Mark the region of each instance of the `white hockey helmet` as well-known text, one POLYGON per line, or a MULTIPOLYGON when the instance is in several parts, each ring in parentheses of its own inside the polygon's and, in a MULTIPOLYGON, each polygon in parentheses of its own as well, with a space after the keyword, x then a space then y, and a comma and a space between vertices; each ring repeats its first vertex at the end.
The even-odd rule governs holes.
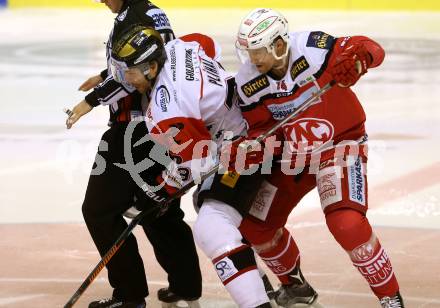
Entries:
POLYGON ((240 25, 235 46, 240 59, 243 63, 249 58, 247 50, 266 48, 267 52, 272 53, 277 60, 284 58, 288 53, 288 48, 284 54, 280 56, 277 56, 274 49, 274 41, 280 36, 286 43, 289 47, 289 42, 288 23, 285 17, 275 10, 266 8, 257 8, 249 13, 242 21, 240 25))

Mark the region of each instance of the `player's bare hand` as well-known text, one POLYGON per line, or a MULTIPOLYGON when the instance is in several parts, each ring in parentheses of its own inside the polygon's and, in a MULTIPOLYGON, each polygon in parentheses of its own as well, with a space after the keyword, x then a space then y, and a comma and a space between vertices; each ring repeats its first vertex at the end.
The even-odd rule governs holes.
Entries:
POLYGON ((70 129, 81 117, 89 112, 94 108, 90 105, 84 100, 83 100, 74 107, 66 121, 66 125, 67 129, 70 129))
POLYGON ((80 86, 78 89, 78 90, 83 91, 88 91, 93 88, 100 84, 103 80, 101 76, 100 75, 96 75, 89 78, 82 84, 80 86))
POLYGON ((130 69, 125 72, 125 77, 126 81, 136 88, 140 93, 145 93, 149 88, 150 90, 150 83, 139 69, 130 69))

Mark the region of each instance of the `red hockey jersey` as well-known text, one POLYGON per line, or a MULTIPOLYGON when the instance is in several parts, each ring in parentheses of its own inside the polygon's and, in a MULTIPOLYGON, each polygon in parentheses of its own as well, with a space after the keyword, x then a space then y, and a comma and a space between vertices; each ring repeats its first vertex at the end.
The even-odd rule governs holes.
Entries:
MULTIPOLYGON (((331 80, 332 78, 328 71, 335 61, 337 56, 342 53, 348 44, 365 44, 373 59, 372 67, 379 65, 383 60, 384 54, 383 50, 377 43, 366 37, 360 36, 336 38, 323 32, 295 32, 290 34, 290 52, 288 56, 288 69, 285 75, 279 81, 266 74, 261 74, 252 63, 248 62, 242 65, 236 77, 237 88, 240 99, 240 106, 250 129, 249 135, 254 130, 261 131, 271 127, 278 121, 283 119, 303 104, 305 100, 331 80)), ((283 134, 293 161, 298 153, 315 153, 327 148, 330 143, 336 144, 345 140, 358 140, 365 135, 365 113, 357 97, 351 89, 335 86, 303 112, 282 127, 283 134)), ((321 161, 327 159, 332 150, 326 150, 321 156, 321 161)))

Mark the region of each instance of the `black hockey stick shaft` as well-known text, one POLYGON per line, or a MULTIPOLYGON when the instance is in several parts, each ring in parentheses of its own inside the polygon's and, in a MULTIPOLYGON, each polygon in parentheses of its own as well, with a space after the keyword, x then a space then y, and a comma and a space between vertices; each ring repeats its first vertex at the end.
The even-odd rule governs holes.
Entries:
MULTIPOLYGON (((158 209, 154 207, 142 211, 142 212, 136 215, 112 246, 106 253, 81 285, 65 305, 64 308, 70 308, 77 302, 80 297, 91 284, 101 271, 120 248, 136 226, 147 215, 157 210, 158 209)), ((284 119, 276 124, 267 131, 256 138, 256 141, 261 141, 270 135, 293 118, 309 107, 313 102, 329 90, 336 83, 332 80, 318 91, 314 93, 296 110, 284 119)), ((195 179, 194 179, 185 185, 176 193, 160 203, 159 207, 166 209, 169 203, 185 194, 189 189, 196 185, 195 179)), ((217 172, 220 167, 220 163, 216 163, 208 172, 204 173, 200 180, 201 181, 205 180, 213 174, 217 172)), ((247 147, 246 150, 250 150, 247 147)))

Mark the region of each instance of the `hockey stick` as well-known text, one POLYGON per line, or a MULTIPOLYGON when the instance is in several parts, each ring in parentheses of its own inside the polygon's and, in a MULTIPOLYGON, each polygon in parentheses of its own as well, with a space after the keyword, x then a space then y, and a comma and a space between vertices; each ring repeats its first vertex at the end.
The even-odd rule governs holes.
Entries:
POLYGON ((297 109, 281 121, 276 124, 271 128, 267 131, 256 138, 255 141, 260 142, 262 141, 273 133, 278 129, 295 117, 310 106, 316 99, 320 97, 336 84, 335 80, 331 80, 330 82, 325 85, 318 91, 314 93, 297 109))
MULTIPOLYGON (((138 215, 135 216, 127 227, 118 238, 110 249, 105 254, 100 261, 64 306, 64 308, 70 308, 77 302, 80 297, 91 284, 101 271, 120 248, 136 226, 147 215, 158 209, 155 207, 141 211, 138 215)), ((256 141, 260 142, 270 135, 293 118, 309 107, 313 102, 329 90, 336 82, 331 81, 315 93, 314 93, 297 109, 284 119, 262 134, 255 139, 256 141)), ((160 203, 158 207, 166 210, 166 209, 171 202, 185 194, 189 189, 196 185, 195 179, 185 185, 176 193, 160 203)), ((217 163, 207 172, 203 174, 200 179, 202 181, 206 179, 218 171, 220 167, 220 163, 217 163)), ((250 146, 244 146, 246 151, 250 150, 250 146)))

